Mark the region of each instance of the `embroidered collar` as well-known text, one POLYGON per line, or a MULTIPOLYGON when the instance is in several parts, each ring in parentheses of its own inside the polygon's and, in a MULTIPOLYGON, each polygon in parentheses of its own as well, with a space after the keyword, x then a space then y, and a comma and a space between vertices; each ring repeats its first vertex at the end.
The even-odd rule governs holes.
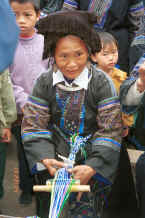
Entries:
POLYGON ((53 72, 53 86, 54 86, 59 83, 64 82, 65 82, 65 85, 69 87, 72 87, 73 83, 74 84, 86 90, 87 90, 88 86, 88 84, 90 80, 89 72, 87 67, 85 67, 81 74, 76 78, 75 78, 70 85, 65 79, 61 71, 59 70, 58 70, 55 72, 53 72))

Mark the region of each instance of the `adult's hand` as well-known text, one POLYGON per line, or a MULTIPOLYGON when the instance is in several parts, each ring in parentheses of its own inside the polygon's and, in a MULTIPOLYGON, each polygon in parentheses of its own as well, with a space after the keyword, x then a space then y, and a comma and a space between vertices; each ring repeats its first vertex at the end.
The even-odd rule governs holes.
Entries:
MULTIPOLYGON (((74 179, 79 180, 80 180, 80 184, 83 185, 89 184, 88 183, 89 181, 92 177, 93 176, 96 174, 96 171, 92 168, 90 166, 84 165, 79 165, 75 166, 73 169, 69 169, 69 172, 73 174, 74 179)), ((77 196, 77 201, 79 201, 81 199, 82 193, 83 192, 79 192, 77 196)))
POLYGON ((139 73, 139 79, 137 81, 137 88, 139 92, 143 92, 145 89, 145 61, 140 67, 138 71, 139 73))
POLYGON ((55 159, 43 159, 42 162, 48 170, 50 175, 53 176, 54 176, 58 168, 62 168, 66 166, 65 165, 64 162, 58 161, 55 159))
POLYGON ((11 132, 10 128, 4 128, 2 134, 2 142, 4 142, 9 143, 11 140, 11 132))

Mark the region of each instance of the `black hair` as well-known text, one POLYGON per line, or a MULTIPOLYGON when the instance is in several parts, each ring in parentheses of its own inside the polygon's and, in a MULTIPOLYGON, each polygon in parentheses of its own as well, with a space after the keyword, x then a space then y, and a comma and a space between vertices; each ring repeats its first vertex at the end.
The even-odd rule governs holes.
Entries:
POLYGON ((118 49, 118 43, 116 39, 113 35, 108 32, 105 32, 101 31, 99 32, 98 33, 98 34, 100 38, 102 48, 104 48, 106 45, 114 43, 118 49))
POLYGON ((32 3, 32 4, 34 7, 35 12, 38 13, 40 10, 40 0, 9 0, 11 5, 12 2, 18 2, 19 4, 28 3, 32 3))
POLYGON ((93 14, 89 12, 79 11, 60 11, 53 13, 49 14, 46 18, 40 20, 37 29, 38 27, 38 32, 44 35, 44 53, 43 57, 45 58, 54 56, 55 48, 56 48, 56 44, 59 39, 68 35, 73 35, 77 36, 82 40, 83 40, 87 47, 90 54, 95 54, 95 53, 100 51, 101 49, 101 45, 99 37, 95 29, 94 28, 94 24, 97 23, 97 17, 93 14))

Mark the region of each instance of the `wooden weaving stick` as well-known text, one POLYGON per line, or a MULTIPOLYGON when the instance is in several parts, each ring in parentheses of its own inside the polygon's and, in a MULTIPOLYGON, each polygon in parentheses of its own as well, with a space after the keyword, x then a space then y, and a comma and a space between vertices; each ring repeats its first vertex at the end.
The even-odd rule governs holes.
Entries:
MULTIPOLYGON (((80 185, 80 182, 77 180, 71 187, 71 192, 90 192, 90 186, 88 185, 80 185)), ((51 192, 52 190, 52 184, 51 180, 50 182, 48 181, 46 185, 37 185, 33 186, 33 191, 36 192, 51 192)))

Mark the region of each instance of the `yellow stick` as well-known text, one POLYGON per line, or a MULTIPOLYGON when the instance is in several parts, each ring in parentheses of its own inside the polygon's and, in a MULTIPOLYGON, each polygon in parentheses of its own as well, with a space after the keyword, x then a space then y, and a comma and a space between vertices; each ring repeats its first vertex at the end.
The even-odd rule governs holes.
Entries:
MULTIPOLYGON (((88 185, 72 185, 71 190, 71 192, 90 192, 90 186, 88 185)), ((51 192, 52 189, 52 185, 36 185, 34 186, 33 187, 33 191, 38 192, 51 192)))

